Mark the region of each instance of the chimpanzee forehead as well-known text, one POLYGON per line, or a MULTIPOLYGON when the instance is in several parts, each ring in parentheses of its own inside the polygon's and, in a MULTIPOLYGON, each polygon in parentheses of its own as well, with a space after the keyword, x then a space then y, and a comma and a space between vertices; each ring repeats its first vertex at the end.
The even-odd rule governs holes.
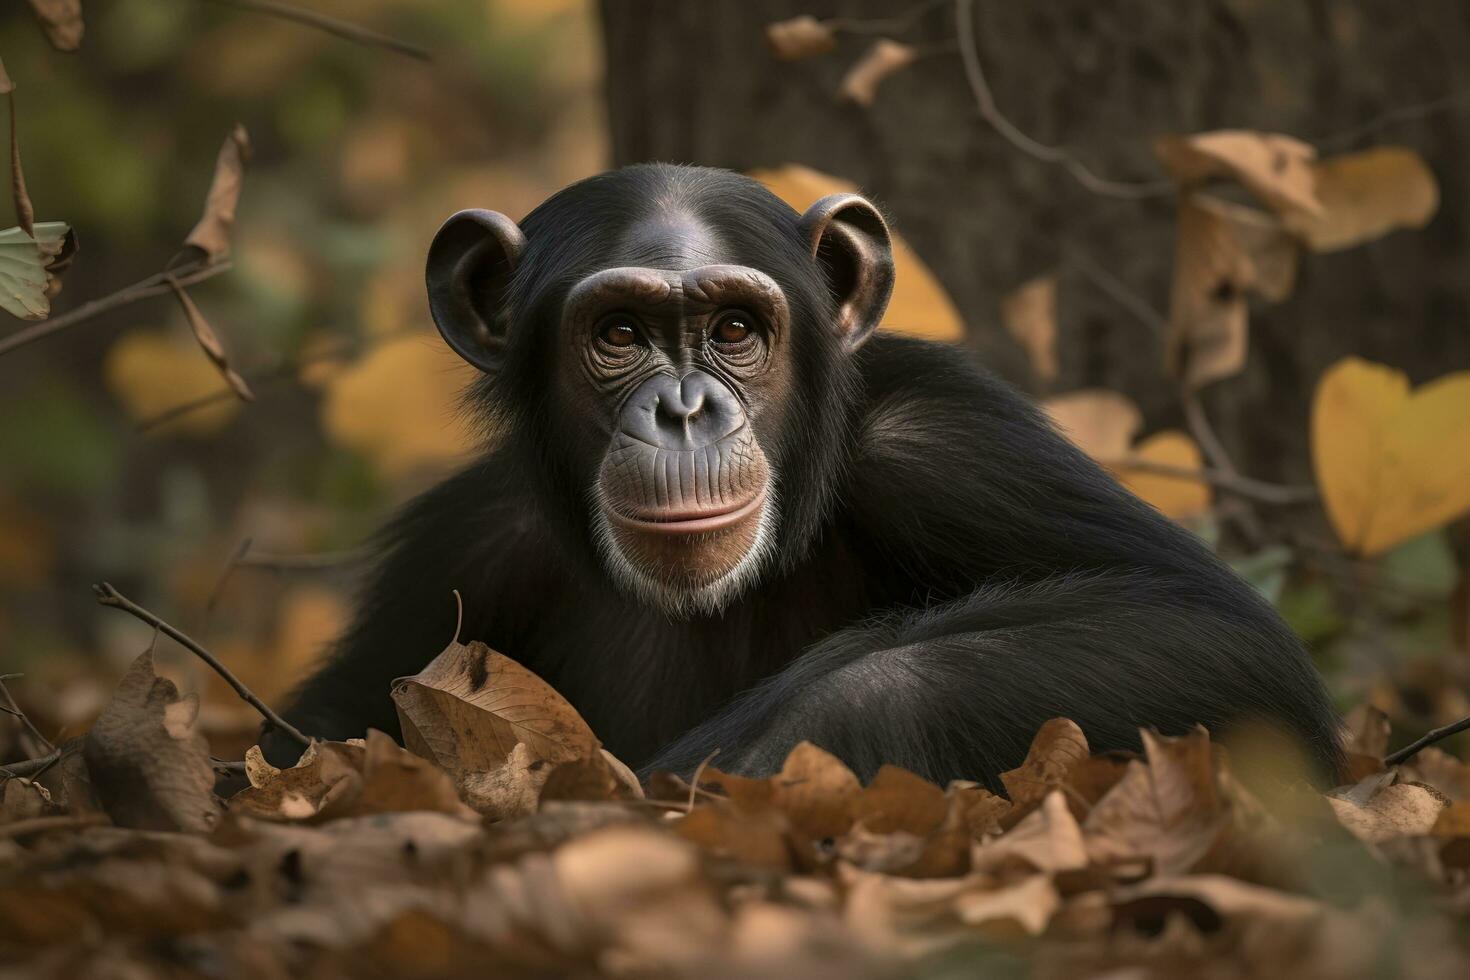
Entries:
POLYGON ((612 310, 634 309, 652 316, 677 321, 704 314, 721 306, 739 306, 748 308, 760 315, 773 331, 783 331, 789 318, 789 307, 780 286, 763 272, 746 266, 714 264, 681 271, 662 270, 645 266, 619 267, 603 270, 582 280, 567 295, 563 319, 574 328, 586 326, 612 310))
POLYGON ((735 257, 727 253, 724 243, 707 221, 685 209, 676 207, 656 211, 640 218, 627 228, 617 245, 613 264, 628 267, 641 267, 679 272, 700 267, 734 262, 735 257))

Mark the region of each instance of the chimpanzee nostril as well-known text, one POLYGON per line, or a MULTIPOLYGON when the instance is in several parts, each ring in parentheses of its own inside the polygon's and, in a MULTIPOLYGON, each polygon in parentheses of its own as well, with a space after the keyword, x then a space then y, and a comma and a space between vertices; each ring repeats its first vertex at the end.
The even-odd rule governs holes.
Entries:
POLYGON ((743 408, 733 392, 720 381, 702 372, 694 372, 677 379, 667 376, 652 377, 636 390, 624 407, 620 424, 622 432, 661 448, 687 450, 708 445, 739 429, 746 422, 743 408))

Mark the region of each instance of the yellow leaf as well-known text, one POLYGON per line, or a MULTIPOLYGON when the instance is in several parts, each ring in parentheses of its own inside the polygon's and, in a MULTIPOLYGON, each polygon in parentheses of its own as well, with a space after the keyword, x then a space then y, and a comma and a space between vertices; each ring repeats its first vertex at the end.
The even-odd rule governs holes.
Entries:
POLYGON ((1141 442, 1127 459, 1115 467, 1115 473, 1126 488, 1168 517, 1178 520, 1196 516, 1210 509, 1212 495, 1209 485, 1199 479, 1160 472, 1151 468, 1155 466, 1172 470, 1199 472, 1203 466, 1202 454, 1193 440, 1182 432, 1166 429, 1141 442))
POLYGON ((381 473, 390 478, 402 477, 419 470, 440 470, 466 457, 476 444, 469 423, 458 414, 458 394, 476 373, 439 342, 426 337, 407 337, 377 346, 357 362, 330 378, 322 410, 323 427, 332 439, 367 456, 381 473))
MULTIPOLYGON (((887 329, 932 340, 955 342, 964 338, 963 322, 949 297, 932 273, 905 242, 895 233, 892 244, 897 283, 881 326, 887 329)), ((753 171, 749 174, 796 210, 803 211, 813 202, 827 194, 857 191, 856 184, 798 164, 787 164, 776 168, 753 171)))
POLYGON ((1365 151, 1333 157, 1313 165, 1317 194, 1324 212, 1317 216, 1301 213, 1287 215, 1287 225, 1315 252, 1329 252, 1353 247, 1380 237, 1398 228, 1419 228, 1427 224, 1439 206, 1439 189, 1433 174, 1418 153, 1399 147, 1376 147, 1365 151))
POLYGON ((1440 526, 1470 510, 1470 398, 1470 372, 1460 372, 1440 378, 1410 393, 1407 377, 1396 369, 1349 357, 1330 367, 1317 386, 1312 411, 1312 450, 1314 467, 1329 517, 1340 539, 1350 550, 1363 555, 1375 555, 1403 541, 1440 526))
MULTIPOLYGON (((219 392, 222 386, 218 372, 195 344, 175 342, 167 334, 144 329, 123 335, 109 348, 104 365, 104 375, 108 388, 121 400, 131 419, 141 421, 177 406, 219 392)), ((159 434, 209 435, 222 429, 240 412, 241 402, 231 397, 201 407, 149 431, 159 434)))

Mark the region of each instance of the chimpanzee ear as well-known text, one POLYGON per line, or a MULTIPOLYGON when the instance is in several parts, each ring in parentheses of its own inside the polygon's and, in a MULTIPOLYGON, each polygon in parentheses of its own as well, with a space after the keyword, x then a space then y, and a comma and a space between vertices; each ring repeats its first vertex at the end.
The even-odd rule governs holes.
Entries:
POLYGON ((461 211, 450 217, 437 233, 428 251, 426 274, 427 289, 432 316, 449 346, 476 367, 491 373, 499 368, 510 320, 505 304, 505 292, 525 245, 525 236, 513 220, 498 212, 476 209, 461 211))
POLYGON ((895 275, 888 229, 876 207, 858 194, 840 193, 827 196, 813 203, 801 217, 800 226, 806 243, 814 257, 823 268, 826 280, 838 304, 837 330, 849 350, 860 346, 879 324, 893 290, 895 275))

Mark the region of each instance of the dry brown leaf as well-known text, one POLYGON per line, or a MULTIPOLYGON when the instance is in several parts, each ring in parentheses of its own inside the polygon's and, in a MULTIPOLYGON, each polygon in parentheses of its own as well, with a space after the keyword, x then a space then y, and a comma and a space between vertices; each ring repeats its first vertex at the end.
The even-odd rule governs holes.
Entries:
POLYGON ((1 65, 0 74, 7 85, 10 123, 10 162, 13 204, 17 219, 18 226, 30 237, 35 237, 35 211, 26 188, 19 146, 15 100, 13 92, 13 86, 1 65))
POLYGON ((249 160, 251 149, 250 139, 244 127, 237 123, 223 143, 218 154, 210 188, 207 193, 203 215, 185 239, 185 246, 201 249, 209 263, 216 263, 230 254, 230 235, 234 225, 239 198, 242 190, 245 163, 249 160))
POLYGON ((1315 252, 1330 252, 1361 245, 1401 228, 1423 228, 1438 210, 1440 194, 1434 175, 1418 153, 1403 147, 1382 146, 1333 157, 1313 164, 1316 194, 1322 206, 1322 214, 1293 213, 1286 216, 1287 226, 1315 252))
POLYGON ((110 818, 120 826, 151 830, 204 832, 214 825, 219 805, 212 792, 215 779, 206 740, 197 730, 199 703, 197 695, 181 696, 173 681, 155 675, 152 649, 135 659, 121 679, 110 702, 85 737, 82 751, 95 795, 110 818))
POLYGON ((352 816, 415 811, 431 811, 478 821, 478 815, 461 801, 454 782, 447 773, 432 762, 404 750, 389 736, 377 730, 369 730, 364 746, 333 742, 321 743, 322 777, 330 786, 315 819, 323 821, 352 816))
POLYGON ((1025 759, 1019 768, 1000 774, 1001 781, 1012 803, 1017 807, 1026 807, 1039 802, 1050 792, 1067 784, 1072 770, 1082 761, 1089 757, 1089 748, 1084 733, 1074 722, 1065 718, 1054 718, 1043 724, 1034 737, 1025 759))
POLYGON ((1033 874, 1005 887, 988 891, 967 891, 954 899, 954 909, 958 918, 967 925, 980 927, 983 935, 1003 937, 1010 931, 1001 927, 1012 925, 1028 936, 1037 936, 1045 931, 1053 916, 1061 906, 1061 898, 1048 875, 1033 874))
POLYGON ((678 835, 716 857, 754 867, 788 871, 793 867, 793 854, 787 840, 789 825, 784 815, 772 809, 750 811, 722 803, 696 808, 676 823, 674 829, 678 835))
POLYGON ((1344 737, 1344 749, 1348 766, 1346 774, 1348 781, 1354 783, 1383 770, 1383 759, 1387 752, 1390 733, 1390 722, 1384 712, 1365 702, 1352 709, 1343 719, 1344 737))
POLYGON ((169 277, 168 281, 185 315, 192 333, 201 348, 238 397, 244 401, 254 401, 254 395, 245 380, 230 365, 222 343, 189 295, 176 279, 169 277))
MULTIPOLYGON (((0 94, 8 95, 15 90, 15 85, 4 66, 3 59, 0 59, 0 94)), ((14 110, 13 100, 10 107, 13 116, 14 110)))
POLYGON ((829 24, 805 14, 787 20, 766 24, 765 36, 774 56, 782 60, 799 60, 824 54, 835 48, 837 43, 835 35, 829 24))
POLYGON ((81 0, 28 0, 33 11, 49 41, 57 50, 68 52, 77 50, 80 46, 84 31, 81 0))
MULTIPOLYGON (((541 789, 538 799, 542 802, 554 800, 565 801, 604 801, 642 799, 644 794, 636 776, 620 761, 604 749, 594 755, 561 763, 552 768, 541 789)), ((518 751, 524 746, 517 745, 518 751)))
POLYGON ((1046 399, 1042 405, 1058 430, 1093 459, 1105 464, 1121 460, 1128 455, 1134 436, 1142 423, 1142 415, 1136 405, 1123 394, 1104 389, 1084 389, 1046 399))
POLYGON ((246 751, 246 773, 250 786, 231 796, 228 802, 230 811, 266 819, 283 820, 301 820, 317 815, 333 785, 324 779, 321 743, 313 742, 292 767, 280 769, 266 761, 257 745, 246 751))
POLYGON ((1204 468, 1203 454, 1192 438, 1178 430, 1164 430, 1139 443, 1127 457, 1110 467, 1123 486, 1165 515, 1176 520, 1185 520, 1202 514, 1210 508, 1213 495, 1210 485, 1200 478, 1149 470, 1150 465, 1162 466, 1172 470, 1199 474, 1204 468))
POLYGON ((1026 352, 1030 366, 1039 379, 1046 383, 1054 381, 1058 372, 1056 344, 1057 324, 1056 300, 1057 280, 1054 274, 1031 279, 1002 298, 1000 309, 1002 322, 1012 337, 1026 352))
POLYGON ((1441 813, 1449 804, 1448 800, 1436 791, 1422 785, 1399 783, 1381 788, 1366 804, 1360 806, 1349 800, 1328 796, 1328 801, 1341 824, 1360 840, 1377 843, 1396 837, 1425 835, 1431 831, 1441 813))
POLYGON ((876 98, 878 87, 888 77, 913 62, 919 53, 911 46, 886 38, 880 38, 868 50, 845 74, 839 86, 839 97, 866 108, 872 106, 876 98))
POLYGON ((1277 216, 1257 208, 1245 206, 1203 194, 1196 194, 1191 197, 1197 205, 1216 214, 1226 222, 1237 243, 1249 258, 1254 274, 1250 290, 1270 302, 1280 302, 1289 297, 1294 288, 1301 250, 1299 242, 1288 230, 1287 224, 1277 216))
POLYGON ((395 681, 392 694, 402 725, 405 743, 409 749, 455 773, 491 771, 506 761, 518 743, 525 743, 532 759, 553 765, 595 755, 599 748, 598 740, 576 710, 549 685, 527 669, 478 641, 467 644, 454 641, 417 675, 395 681))
POLYGON ((854 821, 860 821, 867 830, 880 834, 902 831, 924 839, 941 827, 949 812, 949 802, 941 788, 911 772, 892 765, 882 765, 869 784, 853 799, 852 810, 854 821))
POLYGON ((1470 765, 1433 745, 1420 751, 1400 767, 1411 782, 1423 782, 1434 787, 1452 800, 1458 802, 1470 801, 1470 765))
POLYGON ((50 793, 44 785, 31 779, 18 777, 6 779, 0 786, 0 825, 20 820, 25 820, 60 812, 61 808, 54 802, 50 793))
POLYGON ((1370 557, 1454 519, 1470 509, 1470 454, 1462 451, 1470 442, 1470 371, 1447 375, 1411 391, 1403 372, 1356 358, 1347 358, 1330 367, 1319 381, 1312 404, 1311 433, 1313 465, 1329 518, 1341 542, 1354 553, 1370 557))
POLYGON ((1245 366, 1249 313, 1246 292, 1255 285, 1255 269, 1250 257, 1237 239, 1230 222, 1196 195, 1185 195, 1180 202, 1168 330, 1165 342, 1165 367, 1170 376, 1194 388, 1235 375, 1245 366))
POLYGON ((1221 919, 1229 921, 1255 920, 1286 929, 1312 927, 1323 915, 1326 909, 1317 901, 1219 875, 1159 876, 1121 891, 1114 903, 1114 912, 1121 925, 1139 918, 1155 921, 1165 919, 1172 902, 1195 902, 1204 904, 1221 919))
POLYGON ((1278 212, 1320 214, 1323 208, 1315 195, 1312 163, 1317 153, 1311 145, 1286 135, 1242 130, 1222 130, 1185 136, 1165 136, 1156 141, 1155 151, 1171 178, 1187 189, 1214 177, 1232 177, 1278 212))
POLYGON ((1078 870, 1087 866, 1089 855, 1087 843, 1062 791, 1053 791, 1045 797, 1040 805, 1000 838, 986 841, 975 847, 972 853, 973 870, 1005 875, 1032 871, 1055 872, 1078 870))
POLYGON ((773 805, 783 811, 795 832, 815 841, 839 837, 852 826, 855 800, 862 791, 861 783, 848 767, 834 756, 811 743, 802 741, 788 754, 781 771, 771 779, 773 805))

